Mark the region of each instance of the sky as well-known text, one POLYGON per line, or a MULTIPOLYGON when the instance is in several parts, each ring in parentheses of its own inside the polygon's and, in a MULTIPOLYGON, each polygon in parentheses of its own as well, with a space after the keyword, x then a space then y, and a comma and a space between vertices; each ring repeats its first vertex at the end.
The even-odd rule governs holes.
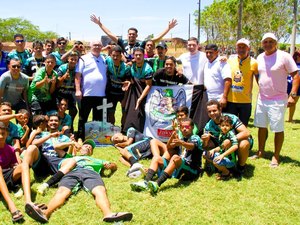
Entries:
MULTIPOLYGON (((194 24, 195 17, 193 15, 194 11, 198 9, 198 0, 130 0, 126 1, 120 0, 88 0, 82 1, 54 0, 48 1, 34 0, 26 1, 16 0, 12 2, 8 1, 1 2, 0 15, 1 19, 12 17, 21 17, 30 21, 35 25, 39 26, 40 30, 45 31, 53 31, 64 37, 69 37, 69 31, 71 34, 71 39, 76 40, 86 40, 86 41, 98 39, 104 34, 97 25, 90 21, 90 15, 94 14, 100 17, 102 23, 115 34, 126 37, 128 27, 136 27, 138 30, 139 39, 144 39, 150 34, 158 35, 168 26, 168 22, 173 18, 177 19, 178 25, 165 36, 166 38, 175 37, 188 38, 188 34, 189 14, 191 14, 191 36, 197 37, 197 28, 194 24)), ((201 0, 201 9, 213 2, 213 0, 201 0)))

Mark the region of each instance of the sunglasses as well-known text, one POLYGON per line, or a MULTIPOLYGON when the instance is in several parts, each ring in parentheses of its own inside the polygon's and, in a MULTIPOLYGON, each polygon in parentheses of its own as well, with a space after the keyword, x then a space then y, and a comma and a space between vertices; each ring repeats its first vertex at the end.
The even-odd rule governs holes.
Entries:
POLYGON ((67 43, 65 42, 59 42, 58 45, 65 45, 67 43))
POLYGON ((15 40, 16 43, 23 43, 25 41, 23 40, 15 40))
POLYGON ((15 69, 17 68, 20 69, 22 67, 19 65, 12 65, 11 67, 15 69))

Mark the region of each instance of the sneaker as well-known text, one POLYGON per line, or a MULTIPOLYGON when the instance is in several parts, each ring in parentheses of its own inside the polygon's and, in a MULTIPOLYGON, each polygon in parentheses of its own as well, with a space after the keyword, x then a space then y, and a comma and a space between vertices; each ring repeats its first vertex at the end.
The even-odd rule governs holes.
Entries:
POLYGON ((139 170, 135 171, 134 171, 128 174, 127 176, 130 178, 137 178, 141 176, 142 174, 143 173, 139 170))
POLYGON ((23 188, 19 188, 19 190, 18 191, 14 193, 15 198, 19 199, 22 198, 22 197, 24 193, 22 189, 23 188))
POLYGON ((137 162, 136 164, 135 162, 127 172, 127 176, 131 173, 135 171, 138 171, 141 167, 142 169, 143 165, 137 162))
POLYGON ((45 195, 46 191, 48 190, 49 186, 47 183, 45 183, 41 184, 37 189, 37 192, 42 195, 45 195))
POLYGON ((150 193, 152 194, 156 194, 158 192, 159 188, 158 184, 156 183, 158 182, 150 181, 148 183, 148 188, 150 189, 150 193))
POLYGON ((146 181, 143 180, 138 182, 132 183, 130 184, 132 191, 141 192, 139 191, 144 191, 148 190, 148 185, 146 181))

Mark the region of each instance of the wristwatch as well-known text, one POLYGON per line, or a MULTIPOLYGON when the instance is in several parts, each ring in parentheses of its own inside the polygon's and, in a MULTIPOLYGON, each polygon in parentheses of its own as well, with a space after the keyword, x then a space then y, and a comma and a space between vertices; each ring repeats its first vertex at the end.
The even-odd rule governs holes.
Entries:
POLYGON ((291 91, 290 96, 293 98, 297 97, 297 93, 292 92, 291 91))

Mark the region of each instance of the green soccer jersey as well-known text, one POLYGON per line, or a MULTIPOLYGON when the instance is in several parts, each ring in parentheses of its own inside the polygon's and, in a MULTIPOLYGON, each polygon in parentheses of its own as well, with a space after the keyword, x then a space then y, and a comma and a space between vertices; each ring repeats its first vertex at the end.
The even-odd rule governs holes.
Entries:
MULTIPOLYGON (((30 103, 34 101, 43 102, 44 102, 48 101, 52 99, 50 92, 51 83, 46 83, 46 82, 39 88, 36 87, 36 83, 44 79, 46 75, 46 68, 44 67, 42 68, 41 68, 37 71, 31 84, 29 90, 28 99, 30 103)), ((58 76, 56 71, 53 70, 50 76, 49 74, 48 76, 50 80, 54 76, 56 77, 56 80, 58 76)))
POLYGON ((100 159, 98 159, 88 156, 76 156, 72 158, 76 159, 77 165, 75 169, 81 168, 86 169, 88 169, 94 171, 98 173, 100 173, 103 168, 105 164, 109 163, 108 161, 100 159))

